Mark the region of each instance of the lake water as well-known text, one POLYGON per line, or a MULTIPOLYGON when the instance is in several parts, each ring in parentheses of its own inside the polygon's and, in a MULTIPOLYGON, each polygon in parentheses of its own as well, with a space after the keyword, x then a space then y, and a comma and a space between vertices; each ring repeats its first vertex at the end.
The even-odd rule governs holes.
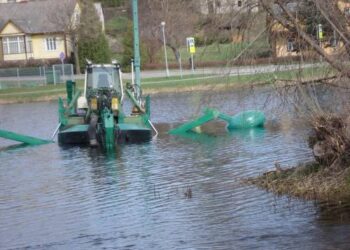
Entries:
MULTIPOLYGON (((281 101, 272 95, 268 87, 256 91, 246 90, 223 92, 210 95, 203 93, 191 93, 154 96, 152 100, 152 119, 161 133, 151 143, 137 145, 124 145, 107 154, 96 149, 81 147, 62 148, 55 144, 33 147, 2 149, 0 155, 0 249, 227 249, 350 249, 350 222, 346 217, 350 209, 345 207, 341 212, 336 208, 324 209, 322 205, 283 196, 277 196, 241 182, 242 178, 256 176, 274 168, 274 162, 278 160, 284 168, 313 158, 305 140, 308 129, 293 120, 291 110, 281 108, 281 101), (218 108, 222 111, 231 114, 246 109, 264 110, 269 121, 267 128, 242 131, 226 132, 223 123, 216 122, 207 127, 208 133, 191 138, 166 135, 169 129, 195 116, 206 105, 218 108)), ((44 138, 50 137, 57 123, 57 102, 0 106, 0 128, 44 138)), ((8 147, 12 142, 0 140, 0 148, 8 147)))

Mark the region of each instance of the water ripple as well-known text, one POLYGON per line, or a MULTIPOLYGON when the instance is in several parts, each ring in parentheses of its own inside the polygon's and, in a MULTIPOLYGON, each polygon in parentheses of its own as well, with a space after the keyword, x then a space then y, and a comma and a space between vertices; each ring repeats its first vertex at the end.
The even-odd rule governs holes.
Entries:
MULTIPOLYGON (((193 116, 193 109, 187 107, 201 101, 202 93, 157 96, 153 100, 155 122, 160 131, 159 137, 150 143, 141 145, 126 145, 119 147, 110 155, 97 150, 83 147, 61 148, 55 144, 38 147, 18 148, 0 151, 0 249, 26 248, 31 249, 99 249, 106 248, 129 249, 249 249, 256 248, 271 249, 308 248, 313 249, 334 247, 343 248, 350 240, 340 236, 350 231, 349 225, 332 217, 340 212, 335 208, 330 211, 314 204, 285 197, 278 197, 252 186, 242 184, 241 179, 258 175, 274 168, 274 162, 278 161, 284 168, 312 158, 304 138, 306 130, 287 126, 278 129, 272 128, 227 132, 223 123, 213 123, 207 127, 211 135, 193 137, 192 139, 167 135, 168 129, 193 116)), ((3 127, 11 128, 15 122, 10 114, 29 112, 36 108, 42 111, 31 116, 23 116, 23 122, 16 125, 16 131, 26 133, 26 124, 39 120, 42 114, 50 114, 40 130, 33 129, 34 134, 50 135, 56 123, 56 103, 45 104, 17 105, 9 106, 9 112, 1 113, 3 127)), ((268 94, 264 88, 260 97, 246 93, 246 98, 238 98, 238 93, 222 93, 211 96, 211 104, 230 114, 244 108, 259 108, 268 110, 272 107, 264 107, 264 97, 268 94)), ((343 211, 349 211, 349 207, 344 206, 343 211)), ((275 100, 273 107, 278 105, 275 100)))

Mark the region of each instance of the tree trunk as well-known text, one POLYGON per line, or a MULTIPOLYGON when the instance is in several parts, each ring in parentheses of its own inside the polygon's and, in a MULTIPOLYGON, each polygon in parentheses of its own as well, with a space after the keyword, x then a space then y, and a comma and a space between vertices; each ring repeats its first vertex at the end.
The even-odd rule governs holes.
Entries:
POLYGON ((74 58, 75 68, 76 74, 81 74, 80 65, 79 57, 79 53, 78 42, 76 36, 73 34, 71 37, 71 41, 73 49, 74 58))
POLYGON ((176 59, 176 60, 179 64, 180 60, 180 55, 179 50, 175 47, 171 45, 168 46, 172 49, 172 50, 176 59))

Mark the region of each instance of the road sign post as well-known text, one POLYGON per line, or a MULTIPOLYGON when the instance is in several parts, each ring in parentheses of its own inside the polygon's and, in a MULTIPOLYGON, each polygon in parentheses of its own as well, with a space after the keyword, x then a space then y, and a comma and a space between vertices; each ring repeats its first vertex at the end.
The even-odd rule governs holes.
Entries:
POLYGON ((195 39, 192 37, 187 37, 186 39, 187 47, 188 52, 189 50, 190 56, 191 54, 190 60, 192 71, 193 73, 194 71, 194 55, 196 51, 195 44, 195 39))
MULTIPOLYGON (((323 28, 322 24, 318 24, 317 27, 317 37, 319 41, 319 45, 321 49, 322 47, 322 42, 324 37, 323 28)), ((321 63, 323 59, 321 55, 320 58, 321 63)))
POLYGON ((65 75, 64 67, 65 53, 63 52, 61 52, 59 56, 60 60, 61 60, 62 70, 62 77, 64 83, 65 75))
POLYGON ((167 54, 166 45, 165 30, 165 26, 166 24, 163 20, 161 23, 163 38, 164 54, 165 60, 166 70, 166 74, 168 78, 170 76, 168 64, 167 54))

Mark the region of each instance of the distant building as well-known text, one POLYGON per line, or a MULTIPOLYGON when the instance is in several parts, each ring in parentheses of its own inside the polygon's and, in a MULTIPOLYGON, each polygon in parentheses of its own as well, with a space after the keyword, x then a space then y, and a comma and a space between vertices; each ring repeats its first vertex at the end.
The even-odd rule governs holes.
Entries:
POLYGON ((61 52, 65 53, 66 57, 70 57, 73 51, 72 45, 70 38, 67 34, 67 27, 62 20, 70 20, 72 28, 79 19, 80 13, 80 8, 77 0, 59 0, 46 0, 44 1, 26 1, 19 3, 11 3, 1 4, 0 9, 0 62, 36 60, 43 60, 58 59, 61 52))
MULTIPOLYGON (((305 42, 300 39, 296 31, 291 31, 286 28, 276 20, 272 19, 272 17, 268 17, 268 21, 267 26, 271 26, 269 36, 270 43, 274 57, 283 57, 298 56, 302 52, 309 52, 308 46, 306 46, 305 42)), ((330 34, 322 34, 323 37, 320 42, 320 45, 325 52, 329 55, 335 55, 341 52, 344 48, 344 44, 341 42, 339 42, 335 31, 330 34)), ((344 0, 339 0, 337 6, 346 16, 350 16, 350 3, 344 0)), ((287 4, 286 7, 291 13, 297 13, 299 9, 303 7, 300 2, 296 1, 292 1, 287 4)), ((281 9, 276 3, 273 7, 274 13, 278 15, 282 13, 281 9)), ((317 31, 316 33, 317 28, 315 26, 315 40, 317 31)), ((301 27, 306 31, 306 27, 301 27)))
POLYGON ((258 1, 256 0, 201 0, 199 1, 200 5, 200 12, 205 15, 216 14, 226 14, 234 12, 258 12, 258 1))

